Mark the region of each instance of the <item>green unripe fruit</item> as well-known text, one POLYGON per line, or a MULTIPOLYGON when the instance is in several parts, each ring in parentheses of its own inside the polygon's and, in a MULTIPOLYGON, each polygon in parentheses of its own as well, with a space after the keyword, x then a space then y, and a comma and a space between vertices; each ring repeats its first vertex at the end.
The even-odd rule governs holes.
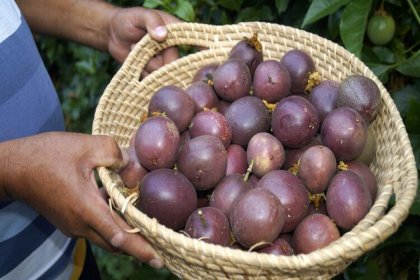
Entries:
POLYGON ((392 16, 385 14, 379 14, 379 13, 372 16, 369 20, 367 27, 367 35, 370 41, 375 45, 380 46, 385 45, 391 41, 395 33, 395 22, 392 16))

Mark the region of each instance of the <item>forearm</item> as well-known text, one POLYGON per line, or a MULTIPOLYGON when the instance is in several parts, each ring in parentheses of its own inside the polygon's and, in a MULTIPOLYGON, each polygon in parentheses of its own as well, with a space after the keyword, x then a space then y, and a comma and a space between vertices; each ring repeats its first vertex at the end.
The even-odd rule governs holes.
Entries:
POLYGON ((120 8, 114 6, 101 0, 16 0, 29 25, 35 33, 49 35, 68 39, 102 51, 108 51, 108 46, 109 26, 111 19, 120 8))
POLYGON ((13 174, 18 177, 21 176, 16 172, 20 170, 18 166, 19 164, 17 159, 19 156, 19 140, 12 140, 10 141, 0 142, 0 171, 1 169, 0 176, 0 200, 13 198, 11 193, 9 189, 12 184, 14 184, 11 174, 13 174))

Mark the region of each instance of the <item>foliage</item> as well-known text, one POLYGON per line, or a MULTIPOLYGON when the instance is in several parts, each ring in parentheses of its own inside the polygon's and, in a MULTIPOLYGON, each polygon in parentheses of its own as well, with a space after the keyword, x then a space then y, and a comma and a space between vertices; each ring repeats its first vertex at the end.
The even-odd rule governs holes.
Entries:
MULTIPOLYGON (((146 7, 160 9, 177 16, 185 21, 209 23, 218 25, 246 21, 263 21, 287 25, 307 30, 342 45, 364 61, 380 79, 391 94, 400 112, 411 140, 418 168, 420 167, 420 92, 420 16, 420 0, 293 0, 277 0, 273 1, 259 0, 147 0, 143 1, 123 0, 111 0, 114 4, 122 6, 144 5, 146 7), (369 18, 382 7, 395 19, 397 30, 391 42, 384 46, 374 46, 366 37, 366 27, 369 18)), ((68 130, 89 133, 96 104, 105 87, 119 67, 109 55, 57 39, 37 37, 37 42, 46 64, 52 76, 61 100, 68 130)), ((420 197, 418 195, 408 218, 394 235, 377 248, 357 260, 342 274, 336 279, 413 279, 419 277, 420 238, 419 233, 420 197)), ((105 279, 168 279, 175 278, 166 270, 157 271, 145 265, 138 264, 128 257, 115 257, 98 248, 94 248, 105 279)))

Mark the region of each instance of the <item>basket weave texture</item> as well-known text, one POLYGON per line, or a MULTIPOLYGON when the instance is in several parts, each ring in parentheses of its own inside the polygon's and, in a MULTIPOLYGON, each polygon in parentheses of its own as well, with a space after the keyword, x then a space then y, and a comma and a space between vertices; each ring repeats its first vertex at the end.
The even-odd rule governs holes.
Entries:
POLYGON ((257 32, 263 48, 264 59, 280 59, 285 52, 294 48, 302 49, 311 56, 323 79, 340 81, 352 74, 362 74, 374 80, 379 85, 382 101, 378 116, 371 125, 377 141, 376 157, 371 167, 377 178, 379 187, 378 194, 373 206, 368 214, 359 224, 336 241, 326 247, 311 253, 292 256, 278 256, 243 251, 210 244, 190 238, 163 226, 155 219, 151 219, 134 207, 118 175, 110 169, 99 167, 98 173, 112 200, 114 207, 121 212, 129 224, 140 231, 163 257, 165 264, 171 272, 183 279, 322 279, 329 278, 340 273, 356 259, 382 242, 395 232, 407 216, 417 191, 417 171, 411 146, 403 123, 399 113, 389 94, 374 74, 356 57, 337 44, 315 35, 295 28, 274 24, 258 22, 218 26, 194 23, 181 23, 168 26, 169 35, 165 43, 157 43, 147 35, 135 46, 122 66, 115 75, 103 93, 96 110, 93 125, 93 134, 110 135, 114 137, 122 149, 126 149, 142 117, 147 111, 148 102, 156 90, 163 86, 172 84, 185 88, 190 84, 193 76, 200 67, 213 62, 221 63, 226 59, 231 48, 240 40, 257 32), (204 46, 203 50, 179 59, 159 69, 140 81, 140 74, 147 63, 152 57, 165 48, 180 45, 204 46), (390 198, 394 193, 396 201, 392 207, 388 206, 390 198))

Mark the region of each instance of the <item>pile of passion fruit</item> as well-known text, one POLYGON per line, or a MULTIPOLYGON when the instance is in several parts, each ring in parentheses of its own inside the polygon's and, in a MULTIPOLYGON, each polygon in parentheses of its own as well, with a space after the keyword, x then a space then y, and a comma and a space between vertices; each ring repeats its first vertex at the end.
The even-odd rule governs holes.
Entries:
POLYGON ((377 181, 369 166, 375 155, 377 144, 369 126, 376 116, 380 105, 380 91, 374 81, 362 75, 351 75, 340 81, 322 79, 311 56, 303 50, 291 49, 283 54, 281 59, 263 59, 262 47, 256 35, 239 41, 231 50, 227 59, 221 63, 205 65, 195 73, 191 84, 184 88, 173 85, 161 86, 151 97, 146 116, 142 120, 127 150, 130 161, 119 173, 126 187, 138 189, 138 199, 135 204, 138 209, 165 226, 205 242, 251 251, 283 255, 308 253, 323 247, 336 240, 344 233, 350 230, 368 213, 377 194, 377 181))

